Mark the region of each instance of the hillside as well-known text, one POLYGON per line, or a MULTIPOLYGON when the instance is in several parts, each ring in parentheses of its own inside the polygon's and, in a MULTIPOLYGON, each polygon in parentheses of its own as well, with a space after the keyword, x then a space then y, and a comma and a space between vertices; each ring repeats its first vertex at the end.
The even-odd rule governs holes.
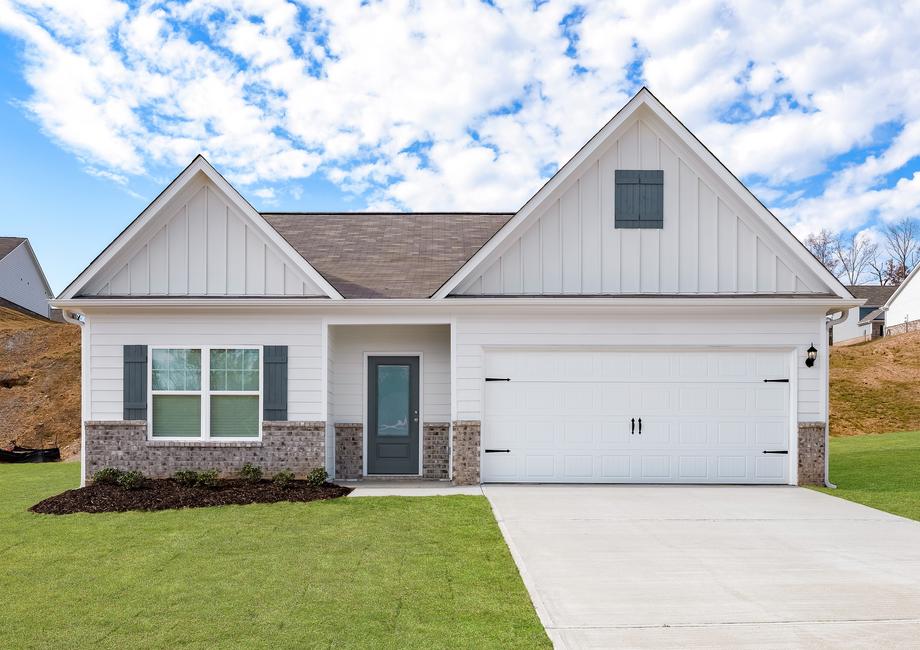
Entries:
POLYGON ((29 316, 16 310, 0 306, 0 447, 14 440, 21 446, 36 447, 59 445, 65 458, 79 453, 80 423, 80 331, 77 326, 52 322, 29 316))
POLYGON ((830 392, 831 434, 838 436, 920 430, 920 332, 885 338, 856 345, 831 349, 831 388, 830 392))

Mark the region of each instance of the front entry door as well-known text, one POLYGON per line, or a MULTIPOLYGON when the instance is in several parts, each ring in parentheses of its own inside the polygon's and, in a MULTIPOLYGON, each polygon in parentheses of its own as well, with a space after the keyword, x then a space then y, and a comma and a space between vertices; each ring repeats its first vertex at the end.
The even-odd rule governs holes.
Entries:
POLYGON ((368 459, 368 474, 419 474, 419 357, 395 357, 381 356, 368 358, 368 422, 367 437, 368 459))

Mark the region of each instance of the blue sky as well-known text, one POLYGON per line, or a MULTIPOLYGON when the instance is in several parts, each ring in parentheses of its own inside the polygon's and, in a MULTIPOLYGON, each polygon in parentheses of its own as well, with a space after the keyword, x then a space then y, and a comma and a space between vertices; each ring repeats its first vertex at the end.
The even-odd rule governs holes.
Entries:
POLYGON ((4 200, 0 233, 30 237, 55 291, 60 291, 200 151, 260 210, 515 210, 644 83, 800 237, 823 227, 877 238, 886 222, 917 214, 920 203, 920 70, 914 50, 920 12, 914 3, 813 3, 692 1, 666 2, 475 0, 349 2, 342 0, 188 0, 180 2, 97 0, 0 0, 0 195, 4 200))

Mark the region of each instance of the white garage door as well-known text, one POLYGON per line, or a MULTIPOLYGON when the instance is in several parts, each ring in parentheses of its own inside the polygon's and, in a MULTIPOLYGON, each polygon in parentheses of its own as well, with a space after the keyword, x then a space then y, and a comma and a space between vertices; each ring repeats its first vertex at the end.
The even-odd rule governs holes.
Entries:
POLYGON ((487 354, 482 439, 482 480, 488 482, 786 483, 788 479, 789 404, 788 355, 781 352, 710 350, 697 352, 677 351, 622 352, 618 351, 515 351, 491 351, 487 354))

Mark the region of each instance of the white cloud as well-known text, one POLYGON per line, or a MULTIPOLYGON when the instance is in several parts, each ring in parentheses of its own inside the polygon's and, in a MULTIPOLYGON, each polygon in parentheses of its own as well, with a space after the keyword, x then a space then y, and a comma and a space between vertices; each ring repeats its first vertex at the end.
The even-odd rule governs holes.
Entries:
POLYGON ((516 209, 540 186, 548 170, 566 161, 635 92, 638 75, 734 172, 752 179, 759 197, 783 208, 776 211, 800 234, 819 227, 856 229, 914 211, 920 203, 920 180, 902 168, 920 153, 920 69, 915 56, 920 10, 915 3, 868 3, 846 0, 819 3, 701 0, 658 2, 553 0, 535 7, 531 0, 499 0, 496 8, 478 0, 347 2, 340 0, 193 0, 180 4, 145 2, 131 6, 115 0, 0 0, 0 27, 24 43, 24 76, 32 91, 21 103, 50 137, 113 180, 184 166, 198 151, 260 199, 296 194, 289 183, 320 172, 345 191, 360 194, 369 206, 405 209, 516 209), (827 176, 830 164, 848 153, 853 162, 827 176), (577 9, 581 12, 568 28, 571 44, 559 21, 577 9), (891 142, 879 139, 880 130, 899 132, 891 142), (871 155, 857 153, 871 144, 871 155))

